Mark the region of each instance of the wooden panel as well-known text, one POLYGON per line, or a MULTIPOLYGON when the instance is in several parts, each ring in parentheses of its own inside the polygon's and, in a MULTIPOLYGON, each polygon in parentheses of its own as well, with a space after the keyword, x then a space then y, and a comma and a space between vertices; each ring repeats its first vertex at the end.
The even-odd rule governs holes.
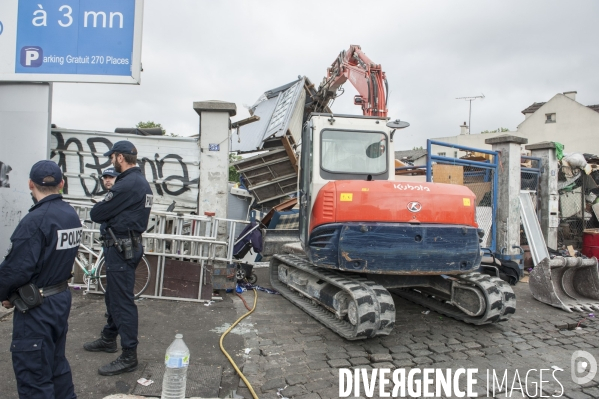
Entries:
POLYGON ((206 264, 205 267, 205 277, 204 279, 205 283, 202 288, 201 297, 199 297, 203 300, 212 300, 213 292, 212 278, 212 274, 214 269, 214 266, 210 264, 206 264))
MULTIPOLYGON (((479 183, 473 183, 465 184, 465 186, 471 189, 476 196, 476 206, 479 206, 485 195, 486 194, 491 192, 491 182, 483 182, 479 183)), ((483 205, 490 206, 490 204, 489 204, 485 204, 483 205)))
POLYGON ((288 156, 291 163, 296 173, 298 173, 298 169, 297 160, 295 153, 292 147, 293 143, 293 136, 291 136, 291 132, 288 131, 288 134, 282 137, 281 140, 288 156))
POLYGON ((158 295, 158 292, 156 292, 156 284, 158 265, 159 257, 155 255, 151 255, 151 253, 144 253, 149 263, 151 272, 150 281, 146 290, 143 294, 150 295, 158 295))
POLYGON ((444 183, 460 185, 464 185, 464 178, 463 167, 456 165, 435 164, 432 166, 433 178, 434 183, 444 183))
POLYGON ((164 296, 186 298, 192 298, 197 299, 199 290, 201 265, 197 263, 167 259, 165 262, 162 295, 164 296))

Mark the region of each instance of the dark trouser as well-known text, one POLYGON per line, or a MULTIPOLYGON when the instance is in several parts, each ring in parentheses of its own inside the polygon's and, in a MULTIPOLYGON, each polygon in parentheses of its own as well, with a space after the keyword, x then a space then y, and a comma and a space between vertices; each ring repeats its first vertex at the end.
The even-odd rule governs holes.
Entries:
POLYGON ((132 259, 128 260, 124 260, 123 255, 114 247, 104 248, 104 253, 106 265, 107 287, 105 295, 105 299, 108 315, 107 323, 104 327, 103 334, 106 338, 115 338, 120 335, 122 348, 127 349, 136 348, 138 344, 137 336, 138 334, 138 316, 137 307, 134 301, 134 294, 135 270, 143 254, 142 246, 138 244, 138 249, 134 251, 134 255, 132 259))
POLYGON ((76 398, 74 391, 70 366, 65 356, 65 348, 68 325, 67 321, 69 316, 71 305, 71 292, 67 290, 61 293, 45 298, 43 304, 29 311, 25 314, 15 311, 13 322, 13 334, 11 347, 13 366, 17 382, 18 393, 20 398, 35 399, 71 399, 76 398))

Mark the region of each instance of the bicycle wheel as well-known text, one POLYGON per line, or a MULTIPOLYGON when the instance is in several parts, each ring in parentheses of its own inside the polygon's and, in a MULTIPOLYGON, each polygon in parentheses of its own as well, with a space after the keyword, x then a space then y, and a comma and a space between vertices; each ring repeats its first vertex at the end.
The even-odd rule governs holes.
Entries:
MULTIPOLYGON (((149 263, 144 255, 140 261, 136 269, 135 275, 134 290, 134 298, 139 298, 148 287, 151 275, 151 271, 149 263)), ((107 285, 107 281, 105 267, 105 261, 103 258, 97 270, 97 275, 100 286, 103 292, 106 292, 107 285)))

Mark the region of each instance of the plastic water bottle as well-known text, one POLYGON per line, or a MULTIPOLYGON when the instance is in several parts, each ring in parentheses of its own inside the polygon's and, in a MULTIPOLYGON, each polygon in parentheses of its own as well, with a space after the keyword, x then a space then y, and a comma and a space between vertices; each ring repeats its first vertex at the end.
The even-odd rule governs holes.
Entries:
POLYGON ((188 348, 184 342, 182 334, 176 334, 175 339, 167 349, 165 357, 165 371, 163 379, 162 392, 161 399, 185 399, 187 370, 189 363, 190 353, 188 348))

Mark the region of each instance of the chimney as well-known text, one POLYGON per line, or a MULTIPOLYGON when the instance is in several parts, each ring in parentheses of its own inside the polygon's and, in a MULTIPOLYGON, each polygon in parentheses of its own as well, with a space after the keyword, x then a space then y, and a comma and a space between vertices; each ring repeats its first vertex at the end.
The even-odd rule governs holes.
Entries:
POLYGON ((564 95, 569 98, 575 101, 576 101, 576 97, 577 91, 570 91, 566 92, 563 92, 564 95))
POLYGON ((464 135, 469 134, 469 128, 466 123, 465 121, 463 124, 464 125, 460 125, 461 131, 460 130, 460 135, 464 135))

